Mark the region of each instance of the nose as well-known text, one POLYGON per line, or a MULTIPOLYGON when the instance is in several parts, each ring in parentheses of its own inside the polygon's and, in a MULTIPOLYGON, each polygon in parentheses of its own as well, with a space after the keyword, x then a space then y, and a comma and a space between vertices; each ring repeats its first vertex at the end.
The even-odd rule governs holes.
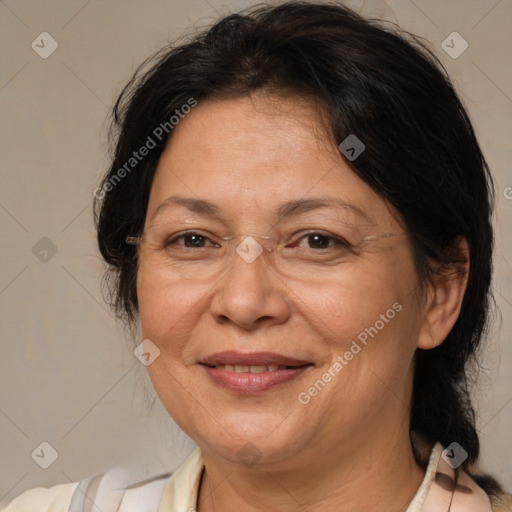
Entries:
POLYGON ((284 323, 290 316, 291 308, 286 286, 269 265, 264 250, 257 256, 251 251, 250 258, 243 254, 247 247, 241 244, 240 251, 234 254, 231 267, 216 285, 213 299, 211 303, 211 312, 218 323, 232 323, 244 330, 250 331, 262 326, 278 325, 284 323))

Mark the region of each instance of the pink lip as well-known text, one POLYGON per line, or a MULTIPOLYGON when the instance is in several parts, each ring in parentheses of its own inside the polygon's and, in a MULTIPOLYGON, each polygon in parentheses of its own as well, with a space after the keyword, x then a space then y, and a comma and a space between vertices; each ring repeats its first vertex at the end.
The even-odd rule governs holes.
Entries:
POLYGON ((247 395, 260 393, 298 377, 301 374, 308 369, 310 365, 287 369, 279 369, 271 372, 255 373, 244 372, 238 373, 203 365, 201 365, 213 381, 224 388, 237 393, 247 395))
POLYGON ((200 363, 210 366, 221 365, 246 365, 250 366, 267 365, 289 366, 296 367, 312 364, 308 361, 300 360, 275 353, 268 352, 246 353, 242 353, 234 351, 225 351, 210 355, 200 361, 200 363))
POLYGON ((275 353, 268 352, 248 353, 242 353, 234 351, 226 351, 211 355, 203 359, 200 364, 214 382, 226 389, 241 394, 247 395, 261 393, 279 385, 290 381, 297 377, 313 365, 311 362, 300 360, 275 353), (270 365, 285 366, 289 368, 259 373, 242 372, 238 373, 214 367, 215 365, 252 366, 266 366, 270 365))

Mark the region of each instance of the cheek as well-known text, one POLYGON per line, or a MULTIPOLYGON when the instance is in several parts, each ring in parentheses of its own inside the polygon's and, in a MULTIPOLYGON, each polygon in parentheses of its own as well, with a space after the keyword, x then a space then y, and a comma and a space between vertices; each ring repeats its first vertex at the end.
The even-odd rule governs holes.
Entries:
POLYGON ((308 318, 318 331, 334 342, 343 344, 356 338, 358 334, 366 328, 374 325, 383 314, 388 318, 394 318, 397 306, 393 310, 393 304, 400 303, 404 294, 397 284, 382 277, 387 275, 369 266, 368 267, 354 268, 328 283, 313 287, 299 286, 293 287, 293 294, 298 298, 296 302, 302 310, 301 314, 308 318))
POLYGON ((141 268, 138 275, 137 284, 137 289, 139 308, 139 313, 143 337, 151 339, 163 352, 173 353, 180 352, 186 343, 186 337, 191 331, 204 307, 205 289, 197 284, 193 286, 183 279, 171 279, 163 278, 161 273, 157 273, 141 268))
POLYGON ((331 366, 339 355, 349 362, 342 374, 365 387, 361 379, 372 378, 371 370, 391 382, 394 375, 398 378, 407 371, 415 350, 419 326, 419 318, 416 300, 417 278, 407 245, 402 244, 393 250, 352 266, 332 280, 314 289, 296 286, 293 290, 295 296, 299 298, 300 315, 304 316, 315 332, 324 340, 329 353, 331 366))
POLYGON ((359 412, 364 416, 391 388, 395 394, 400 395, 409 372, 415 349, 415 327, 414 312, 407 303, 400 287, 392 286, 385 280, 373 279, 365 284, 353 274, 351 278, 324 288, 322 294, 311 299, 309 306, 308 321, 315 331, 325 340, 329 355, 322 369, 325 378, 332 379, 333 385, 329 392, 325 393, 322 400, 331 401, 337 404, 335 409, 345 411, 353 407, 361 408, 363 403, 367 405, 359 412))

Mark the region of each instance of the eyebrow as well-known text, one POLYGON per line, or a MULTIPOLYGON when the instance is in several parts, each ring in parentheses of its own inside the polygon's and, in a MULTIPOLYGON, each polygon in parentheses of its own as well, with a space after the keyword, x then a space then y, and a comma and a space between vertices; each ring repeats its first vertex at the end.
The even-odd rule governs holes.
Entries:
MULTIPOLYGON (((322 208, 340 208, 348 210, 363 218, 370 223, 375 223, 362 208, 338 198, 326 197, 301 199, 289 201, 279 206, 275 215, 277 220, 281 221, 288 218, 301 215, 322 208)), ((160 211, 175 206, 180 206, 185 208, 192 212, 205 216, 213 216, 221 218, 222 214, 221 210, 218 206, 211 202, 203 199, 195 198, 189 198, 178 196, 170 196, 157 207, 151 217, 151 219, 157 216, 160 211)))

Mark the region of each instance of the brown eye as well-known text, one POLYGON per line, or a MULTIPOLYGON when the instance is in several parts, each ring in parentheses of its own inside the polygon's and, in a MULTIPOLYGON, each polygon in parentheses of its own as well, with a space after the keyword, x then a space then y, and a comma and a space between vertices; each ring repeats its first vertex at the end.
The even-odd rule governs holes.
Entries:
POLYGON ((311 234, 313 235, 308 235, 308 244, 310 248, 320 249, 324 248, 329 247, 329 243, 331 238, 325 235, 317 234, 311 234))
POLYGON ((330 235, 323 233, 317 232, 313 232, 305 235, 298 239, 294 246, 299 246, 306 247, 302 243, 303 239, 307 241, 307 248, 310 249, 319 249, 319 250, 331 248, 335 246, 349 248, 350 244, 346 240, 330 235))
POLYGON ((205 236, 198 233, 193 232, 191 233, 184 233, 168 240, 165 245, 168 246, 178 246, 188 248, 202 248, 207 247, 206 243, 210 242, 209 238, 205 236))

